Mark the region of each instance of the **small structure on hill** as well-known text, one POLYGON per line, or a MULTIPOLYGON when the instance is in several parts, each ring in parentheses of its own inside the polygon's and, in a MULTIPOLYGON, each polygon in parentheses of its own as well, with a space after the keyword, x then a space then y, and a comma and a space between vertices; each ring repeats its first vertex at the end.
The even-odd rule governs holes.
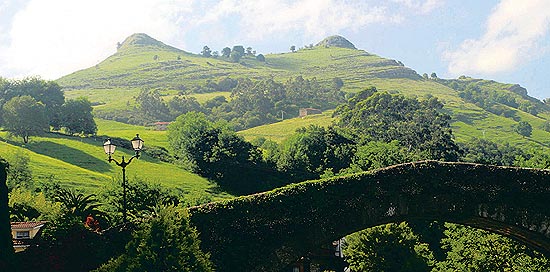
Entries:
POLYGON ((155 126, 155 130, 162 131, 168 130, 167 129, 168 125, 172 122, 157 122, 153 124, 155 126))
POLYGON ((299 111, 299 117, 304 117, 309 115, 320 114, 322 113, 322 111, 318 109, 312 108, 300 108, 299 111))
POLYGON ((37 221, 35 222, 11 222, 11 229, 13 245, 14 249, 16 253, 26 250, 32 244, 32 240, 39 234, 41 229, 46 223, 46 221, 37 221))

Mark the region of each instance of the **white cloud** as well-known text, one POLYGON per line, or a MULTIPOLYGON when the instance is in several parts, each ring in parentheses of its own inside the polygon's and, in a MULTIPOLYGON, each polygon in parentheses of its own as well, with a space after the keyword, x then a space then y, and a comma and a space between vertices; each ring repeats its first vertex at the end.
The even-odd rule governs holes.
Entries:
POLYGON ((245 32, 246 36, 254 40, 260 40, 273 34, 285 35, 291 33, 297 33, 305 35, 309 38, 319 38, 329 34, 333 34, 345 29, 356 29, 376 23, 394 23, 402 20, 398 14, 390 14, 384 6, 371 6, 361 1, 323 0, 306 0, 298 1, 280 0, 276 1, 270 0, 245 1, 233 0, 222 0, 212 10, 203 17, 196 20, 195 24, 210 23, 216 23, 237 15, 240 26, 245 32))
POLYGON ((9 34, 9 44, 3 46, 0 56, 1 60, 0 73, 10 76, 38 75, 52 79, 76 70, 90 66, 115 52, 116 43, 134 32, 145 32, 159 39, 169 40, 179 33, 179 26, 175 23, 181 15, 190 11, 188 7, 191 1, 142 1, 128 0, 116 1, 104 0, 88 1, 58 0, 50 1, 32 0, 14 15, 9 34))
POLYGON ((458 49, 446 51, 443 55, 444 59, 449 62, 448 69, 453 76, 470 73, 488 75, 512 71, 536 57, 545 53, 546 40, 550 33, 550 0, 532 0, 528 1, 518 0, 502 0, 493 10, 486 23, 486 29, 484 35, 478 39, 465 40, 458 49))
POLYGON ((394 2, 401 4, 410 9, 414 11, 416 11, 422 14, 426 14, 431 12, 437 8, 443 6, 445 0, 391 0, 394 2))

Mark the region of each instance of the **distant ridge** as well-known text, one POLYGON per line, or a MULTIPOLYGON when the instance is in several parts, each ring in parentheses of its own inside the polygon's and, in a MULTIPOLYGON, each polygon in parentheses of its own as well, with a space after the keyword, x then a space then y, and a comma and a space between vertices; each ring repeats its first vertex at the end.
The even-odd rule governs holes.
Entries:
POLYGON ((316 46, 332 47, 336 47, 354 49, 358 49, 350 41, 343 37, 338 35, 334 35, 326 38, 319 42, 316 46))

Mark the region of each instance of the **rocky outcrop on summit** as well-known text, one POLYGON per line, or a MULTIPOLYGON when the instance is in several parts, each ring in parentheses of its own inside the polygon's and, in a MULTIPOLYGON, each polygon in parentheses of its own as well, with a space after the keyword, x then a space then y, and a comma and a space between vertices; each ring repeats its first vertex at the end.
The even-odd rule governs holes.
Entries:
POLYGON ((357 49, 350 41, 343 37, 338 35, 333 35, 335 36, 330 36, 326 38, 317 44, 316 46, 332 47, 336 47, 353 49, 357 49))

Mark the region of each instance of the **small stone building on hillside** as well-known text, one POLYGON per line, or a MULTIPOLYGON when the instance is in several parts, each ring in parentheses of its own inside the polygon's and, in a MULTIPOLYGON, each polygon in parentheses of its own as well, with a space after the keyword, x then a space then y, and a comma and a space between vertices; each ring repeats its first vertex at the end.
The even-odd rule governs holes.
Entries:
POLYGON ((320 114, 322 113, 322 111, 318 109, 312 108, 303 108, 299 109, 299 117, 304 117, 309 115, 320 114))
POLYGON ((168 130, 167 129, 168 125, 172 122, 157 122, 153 124, 155 128, 155 130, 162 131, 168 130))

